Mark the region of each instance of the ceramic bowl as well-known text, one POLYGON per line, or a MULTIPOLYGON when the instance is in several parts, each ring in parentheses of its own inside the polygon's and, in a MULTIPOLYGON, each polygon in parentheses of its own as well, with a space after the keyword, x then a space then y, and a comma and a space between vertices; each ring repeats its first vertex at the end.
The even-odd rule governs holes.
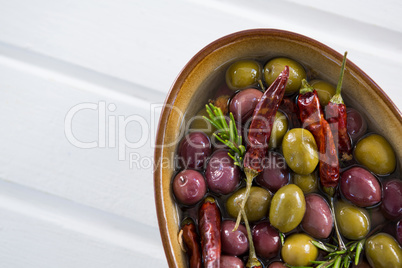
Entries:
MULTIPOLYGON (((169 267, 185 267, 187 260, 178 243, 179 221, 180 213, 175 203, 171 188, 171 181, 175 170, 172 164, 177 144, 182 136, 188 121, 207 101, 213 87, 206 86, 222 75, 222 70, 236 59, 249 58, 269 59, 275 56, 284 56, 289 57, 301 63, 309 69, 320 74, 320 77, 336 85, 343 55, 320 42, 299 34, 275 29, 252 29, 231 34, 223 37, 206 46, 191 59, 179 74, 166 99, 164 108, 161 114, 156 140, 154 183, 157 214, 161 236, 169 267)), ((343 85, 343 95, 346 100, 354 100, 354 107, 363 112, 376 128, 372 130, 386 137, 396 151, 398 159, 402 159, 402 140, 399 136, 402 132, 402 117, 401 113, 384 92, 373 80, 358 67, 348 60, 343 85)))

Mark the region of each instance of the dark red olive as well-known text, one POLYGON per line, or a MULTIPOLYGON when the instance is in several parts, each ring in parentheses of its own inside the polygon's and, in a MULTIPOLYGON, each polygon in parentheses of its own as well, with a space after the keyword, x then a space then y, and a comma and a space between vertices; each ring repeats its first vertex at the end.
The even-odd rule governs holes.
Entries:
POLYGON ((372 206, 380 202, 382 193, 381 190, 381 186, 377 178, 373 175, 367 170, 361 167, 352 167, 341 174, 340 184, 340 188, 344 197, 354 204, 361 207, 367 207, 372 206))
POLYGON ((267 222, 262 222, 255 225, 252 229, 252 235, 255 248, 257 255, 264 258, 271 258, 277 255, 279 251, 280 247, 280 239, 278 231, 267 222))
POLYGON ((383 187, 383 196, 381 208, 387 218, 392 219, 397 219, 402 216, 402 181, 398 179, 393 179, 386 182, 383 187))
POLYGON ((222 251, 227 254, 232 255, 241 255, 247 252, 249 246, 248 241, 246 228, 242 225, 239 225, 238 229, 234 232, 233 230, 235 226, 235 222, 231 220, 226 220, 222 222, 221 229, 221 243, 222 251))
POLYGON ((325 239, 331 234, 333 226, 333 220, 330 208, 328 204, 323 197, 317 194, 309 194, 305 197, 306 205, 306 211, 303 219, 301 225, 305 232, 314 237, 318 239, 325 239))
POLYGON ((400 245, 402 246, 402 220, 399 220, 396 225, 396 237, 400 245))
POLYGON ((201 173, 195 170, 183 170, 176 175, 173 180, 173 184, 172 185, 174 194, 177 200, 181 203, 185 205, 194 205, 202 199, 206 193, 207 189, 204 177, 201 173))
POLYGON ((367 125, 366 121, 360 112, 352 108, 347 108, 347 130, 353 142, 356 142, 359 138, 363 136, 367 130, 367 125))
POLYGON ((256 179, 256 182, 261 186, 268 189, 272 192, 275 192, 285 185, 289 184, 290 178, 290 172, 288 167, 286 164, 285 158, 280 154, 275 152, 270 151, 266 157, 263 162, 263 166, 264 168, 262 172, 256 179))
POLYGON ((253 88, 249 88, 238 92, 232 99, 230 103, 229 109, 232 113, 236 121, 240 122, 244 125, 252 115, 257 104, 261 98, 263 94, 262 92, 258 90, 253 88))
POLYGON ((208 187, 211 191, 220 194, 228 194, 234 191, 240 182, 240 171, 239 167, 235 165, 233 160, 228 154, 228 150, 218 150, 213 153, 208 162, 205 172, 205 176, 208 187))
POLYGON ((179 163, 181 167, 186 169, 189 168, 200 170, 204 167, 204 164, 211 153, 211 144, 209 139, 207 135, 202 132, 191 132, 184 137, 180 143, 178 151, 179 159, 179 163))
POLYGON ((241 259, 235 256, 232 256, 222 255, 220 259, 220 268, 244 268, 244 264, 241 259))
POLYGON ((271 263, 268 267, 269 268, 288 268, 284 263, 280 262, 275 262, 271 263))

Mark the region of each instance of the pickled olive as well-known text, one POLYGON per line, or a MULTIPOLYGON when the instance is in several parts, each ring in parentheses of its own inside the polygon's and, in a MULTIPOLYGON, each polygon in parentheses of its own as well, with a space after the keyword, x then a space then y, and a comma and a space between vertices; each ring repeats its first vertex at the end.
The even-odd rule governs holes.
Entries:
POLYGON ((266 188, 272 192, 275 192, 285 185, 289 183, 290 177, 290 172, 287 166, 284 158, 281 154, 274 152, 269 152, 264 162, 264 168, 262 172, 257 176, 256 181, 262 187, 266 188))
POLYGON ((313 136, 308 130, 300 128, 295 128, 288 131, 283 138, 282 147, 283 154, 288 165, 293 171, 299 174, 306 175, 312 173, 315 169, 319 161, 317 147, 317 145, 313 136))
POLYGON ((261 98, 263 94, 261 91, 253 88, 249 88, 238 92, 230 101, 229 110, 232 113, 235 120, 243 124, 245 124, 252 115, 257 104, 261 98))
POLYGON ((226 72, 226 82, 229 88, 233 90, 243 89, 257 84, 259 79, 261 79, 261 68, 260 64, 256 61, 252 60, 239 60, 230 65, 226 72))
POLYGON ((270 138, 269 141, 269 147, 272 148, 279 148, 282 143, 283 138, 286 133, 288 129, 288 120, 286 116, 282 112, 278 111, 277 111, 273 125, 270 138))
POLYGON ((285 263, 280 262, 275 262, 271 263, 268 267, 269 268, 286 268, 289 267, 284 264, 285 263))
POLYGON ((335 214, 340 232, 342 235, 351 240, 358 240, 364 238, 368 233, 370 229, 370 220, 367 211, 364 209, 342 201, 338 201, 335 205, 335 214))
POLYGON ((228 194, 234 191, 240 182, 240 168, 234 164, 234 160, 228 155, 228 150, 222 150, 214 151, 207 164, 205 172, 205 176, 208 187, 212 192, 220 194, 228 194))
POLYGON ((365 251, 366 257, 369 263, 372 267, 379 268, 402 267, 402 250, 400 246, 394 238, 388 234, 384 233, 379 233, 372 236, 367 239, 365 245, 365 251))
POLYGON ((178 161, 182 168, 191 168, 199 170, 203 168, 205 162, 211 153, 211 144, 209 138, 202 132, 191 132, 184 137, 180 143, 178 151, 179 157, 178 161))
POLYGON ((206 193, 207 189, 205 181, 203 175, 199 172, 195 170, 183 170, 174 177, 172 186, 174 194, 178 202, 179 202, 185 205, 194 205, 202 199, 206 193))
MULTIPOLYGON (((250 195, 246 202, 245 209, 246 214, 250 222, 257 221, 265 217, 268 211, 271 199, 271 195, 269 191, 257 186, 253 186, 250 190, 250 195)), ((228 199, 226 203, 227 212, 231 217, 235 218, 238 216, 240 205, 244 197, 247 188, 241 188, 231 195, 228 199)))
POLYGON ((190 131, 204 132, 206 135, 210 137, 212 134, 212 133, 216 131, 216 129, 213 125, 203 118, 203 116, 209 117, 208 116, 208 114, 204 106, 191 120, 190 125, 190 131))
POLYGON ((268 84, 270 84, 277 78, 279 74, 285 67, 285 66, 289 66, 289 78, 285 90, 285 94, 292 94, 296 92, 300 89, 303 79, 306 79, 306 72, 301 64, 293 60, 288 58, 281 57, 279 58, 275 58, 267 62, 263 69, 265 82, 268 84))
POLYGON ((363 168, 359 167, 353 167, 341 173, 340 186, 341 191, 347 200, 358 206, 364 207, 373 206, 381 201, 381 187, 379 181, 368 171, 363 168))
POLYGON ((240 225, 236 231, 233 231, 235 224, 235 222, 231 220, 224 220, 221 225, 221 234, 222 252, 231 255, 241 255, 247 252, 249 246, 248 242, 246 226, 240 225))
POLYGON ((331 98, 335 95, 336 89, 333 85, 325 81, 321 80, 314 80, 310 82, 310 84, 317 92, 321 106, 324 107, 328 104, 331 98))
POLYGON ((352 108, 347 108, 347 130, 353 142, 357 142, 359 138, 360 138, 364 135, 367 130, 367 123, 365 119, 361 113, 356 110, 352 108))
POLYGON ((298 186, 303 192, 305 194, 316 192, 318 191, 318 180, 316 171, 306 175, 303 175, 295 173, 292 174, 292 182, 298 186))
POLYGON ((401 246, 402 244, 402 219, 398 221, 396 225, 396 234, 397 240, 401 246))
POLYGON ((385 138, 377 134, 372 134, 366 137, 365 137, 358 142, 355 149, 354 153, 356 160, 362 164, 370 170, 376 174, 381 175, 385 175, 389 174, 395 170, 396 164, 396 157, 394 152, 391 146, 385 138))
POLYGON ((392 179, 384 183, 383 190, 383 198, 381 206, 381 208, 386 217, 390 219, 397 219, 402 216, 402 181, 398 179, 392 179))
POLYGON ((278 253, 280 248, 280 239, 278 231, 271 226, 268 222, 261 222, 254 226, 252 230, 252 236, 256 252, 258 256, 265 258, 271 258, 275 257, 278 253))
POLYGON ((306 208, 306 204, 303 192, 299 187, 293 184, 289 184, 279 189, 274 195, 272 199, 269 214, 269 220, 272 226, 284 233, 288 232, 292 230, 298 226, 302 220, 304 216, 306 208))
POLYGON ((323 239, 327 238, 331 234, 333 226, 333 221, 332 214, 330 208, 328 204, 323 197, 317 194, 310 194, 305 197, 306 205, 306 211, 303 219, 301 225, 305 232, 317 239, 323 239))
POLYGON ((235 256, 232 256, 222 255, 220 261, 220 268, 244 268, 244 264, 241 259, 235 256))
POLYGON ((293 234, 284 240, 285 242, 282 248, 281 253, 284 262, 292 266, 307 266, 311 265, 311 261, 317 260, 318 254, 318 249, 311 242, 313 239, 309 236, 305 234, 300 233, 293 234))

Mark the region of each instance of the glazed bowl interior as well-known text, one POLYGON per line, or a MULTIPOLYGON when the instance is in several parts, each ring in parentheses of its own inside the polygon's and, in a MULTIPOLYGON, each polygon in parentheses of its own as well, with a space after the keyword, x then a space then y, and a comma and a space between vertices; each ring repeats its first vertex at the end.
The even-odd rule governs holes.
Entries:
MULTIPOLYGON (((170 267, 185 267, 187 261, 181 249, 177 239, 180 215, 171 190, 171 180, 175 172, 173 163, 177 145, 186 130, 189 121, 207 102, 213 91, 224 75, 225 68, 232 62, 239 59, 259 59, 263 61, 279 56, 289 57, 299 62, 309 70, 308 75, 312 75, 336 85, 338 78, 343 55, 323 44, 307 37, 295 33, 271 29, 254 29, 235 33, 221 38, 210 44, 193 57, 183 69, 175 81, 167 98, 161 116, 156 140, 155 159, 156 166, 154 175, 156 206, 161 236, 168 262, 170 267)), ((402 153, 402 140, 399 136, 402 131, 402 117, 400 112, 378 85, 353 63, 348 61, 346 67, 342 91, 346 103, 353 102, 354 107, 365 115, 371 126, 377 126, 369 129, 384 136, 392 145, 396 153, 399 166, 402 153)))

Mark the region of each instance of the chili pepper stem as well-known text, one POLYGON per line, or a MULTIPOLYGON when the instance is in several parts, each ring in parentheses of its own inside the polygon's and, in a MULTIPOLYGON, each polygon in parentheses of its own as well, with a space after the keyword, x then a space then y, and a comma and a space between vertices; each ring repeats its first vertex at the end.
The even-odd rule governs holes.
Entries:
POLYGON ((334 221, 335 230, 338 241, 338 249, 341 250, 345 250, 346 248, 346 247, 342 238, 340 234, 339 228, 338 227, 337 220, 335 214, 334 202, 334 198, 332 195, 330 198, 331 209, 331 213, 334 221))
POLYGON ((309 92, 313 92, 314 90, 314 88, 308 83, 306 79, 303 79, 302 82, 302 87, 299 92, 300 94, 304 94, 309 92))
POLYGON ((242 216, 242 210, 244 210, 245 206, 246 203, 250 194, 252 183, 254 179, 259 173, 255 170, 247 168, 244 169, 244 170, 246 177, 246 191, 243 198, 242 202, 240 205, 240 209, 237 218, 235 226, 233 230, 233 231, 237 230, 238 227, 240 223, 242 216))
POLYGON ((249 242, 249 257, 246 266, 247 268, 260 267, 261 267, 261 264, 256 255, 254 246, 253 241, 251 230, 249 224, 244 208, 240 208, 241 215, 242 215, 244 220, 248 238, 249 242))
POLYGON ((341 69, 340 75, 339 77, 337 86, 335 94, 330 100, 330 102, 337 104, 344 104, 343 97, 342 99, 341 92, 343 81, 344 73, 345 69, 347 52, 345 52, 344 55, 342 64, 341 69))

